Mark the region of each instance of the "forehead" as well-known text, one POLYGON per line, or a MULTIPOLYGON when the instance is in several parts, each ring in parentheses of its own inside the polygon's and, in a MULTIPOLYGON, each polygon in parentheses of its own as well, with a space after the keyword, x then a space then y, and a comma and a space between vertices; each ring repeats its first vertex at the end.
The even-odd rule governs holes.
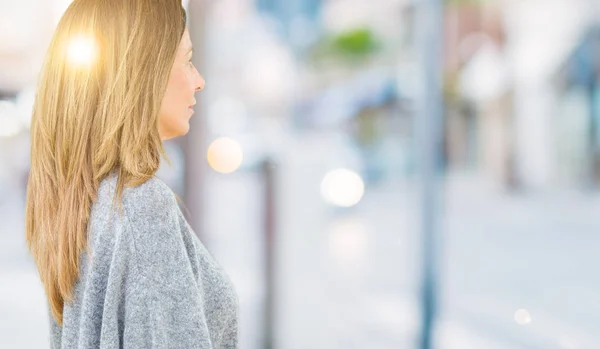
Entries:
POLYGON ((184 54, 188 52, 192 47, 192 43, 187 28, 186 28, 180 42, 179 49, 184 54))

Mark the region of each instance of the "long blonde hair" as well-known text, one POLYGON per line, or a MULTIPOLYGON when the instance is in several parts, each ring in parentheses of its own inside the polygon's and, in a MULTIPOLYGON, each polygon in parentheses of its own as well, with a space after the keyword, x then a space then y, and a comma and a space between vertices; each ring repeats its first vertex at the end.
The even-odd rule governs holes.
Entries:
POLYGON ((161 156, 166 157, 158 131, 157 122, 158 113, 178 47, 186 25, 186 16, 179 0, 74 0, 61 18, 48 49, 39 78, 31 125, 31 166, 27 191, 26 216, 26 239, 29 250, 35 261, 55 320, 62 325, 63 306, 72 299, 74 286, 79 277, 80 258, 87 245, 87 228, 91 207, 96 198, 100 182, 111 173, 119 174, 115 199, 119 201, 125 187, 139 185, 153 176, 159 168, 161 156))

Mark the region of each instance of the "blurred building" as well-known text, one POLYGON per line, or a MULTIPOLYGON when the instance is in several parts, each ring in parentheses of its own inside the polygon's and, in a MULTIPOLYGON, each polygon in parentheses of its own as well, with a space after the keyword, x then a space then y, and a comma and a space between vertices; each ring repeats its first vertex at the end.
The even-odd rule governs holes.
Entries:
POLYGON ((545 190, 557 186, 580 187, 590 182, 590 169, 596 166, 591 144, 595 142, 593 115, 581 106, 589 107, 590 103, 580 102, 581 98, 590 98, 590 83, 582 81, 581 74, 589 81, 593 73, 589 67, 594 60, 588 32, 597 20, 587 0, 569 1, 565 0, 537 1, 523 2, 514 1, 483 3, 452 1, 446 8, 445 82, 446 100, 446 152, 449 168, 479 173, 503 188, 520 188, 528 190, 545 190), (573 114, 578 116, 559 117, 563 114, 573 114), (579 91, 587 89, 582 95, 579 91))
POLYGON ((567 184, 581 183, 585 185, 597 186, 600 181, 600 49, 600 27, 596 26, 590 28, 580 39, 554 77, 556 92, 559 99, 558 110, 555 121, 557 128, 556 146, 558 175, 560 181, 567 184))
POLYGON ((513 141, 512 84, 506 53, 506 36, 504 30, 502 9, 496 5, 459 4, 449 4, 445 11, 445 50, 444 63, 446 79, 446 143, 447 164, 451 170, 468 170, 481 172, 504 187, 515 186, 513 141))

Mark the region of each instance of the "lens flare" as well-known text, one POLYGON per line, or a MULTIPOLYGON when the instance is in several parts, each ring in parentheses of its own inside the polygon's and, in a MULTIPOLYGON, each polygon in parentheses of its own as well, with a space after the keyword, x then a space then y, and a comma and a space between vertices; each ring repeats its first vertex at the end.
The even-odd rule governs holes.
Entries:
POLYGON ((96 58, 98 49, 95 41, 92 37, 86 36, 77 36, 69 39, 67 46, 66 56, 69 63, 70 64, 76 67, 87 67, 91 66, 94 62, 96 58))

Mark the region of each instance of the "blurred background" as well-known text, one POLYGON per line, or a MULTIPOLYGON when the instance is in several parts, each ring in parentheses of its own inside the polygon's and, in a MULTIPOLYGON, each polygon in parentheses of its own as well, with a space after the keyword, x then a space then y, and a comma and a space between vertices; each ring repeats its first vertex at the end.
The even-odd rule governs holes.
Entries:
MULTIPOLYGON (((600 348, 600 214, 600 2, 593 0, 185 0, 195 52, 195 61, 206 80, 188 136, 165 142, 173 166, 164 163, 158 174, 185 200, 195 232, 231 277, 240 296, 240 349, 434 348, 445 349, 595 349, 600 348)), ((37 75, 53 30, 70 0, 0 0, 0 348, 48 348, 48 321, 45 296, 24 240, 24 201, 29 162, 29 125, 37 75)))

